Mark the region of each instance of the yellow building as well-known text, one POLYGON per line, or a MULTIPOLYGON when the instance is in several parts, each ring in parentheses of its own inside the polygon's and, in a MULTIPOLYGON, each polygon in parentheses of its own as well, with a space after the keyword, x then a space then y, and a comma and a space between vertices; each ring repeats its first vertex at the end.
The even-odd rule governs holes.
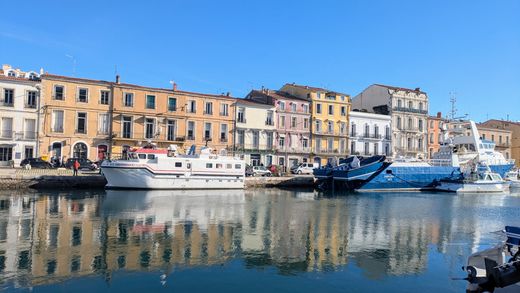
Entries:
POLYGON ((40 112, 41 118, 41 130, 39 134, 40 155, 47 158, 58 157, 62 160, 73 157, 86 158, 96 160, 106 156, 110 139, 109 114, 112 92, 111 82, 104 81, 70 77, 48 74, 42 74, 41 79, 41 98, 42 108, 40 112))
POLYGON ((312 160, 317 163, 325 164, 330 160, 335 158, 344 157, 349 154, 348 147, 348 136, 349 114, 351 109, 350 96, 346 94, 336 92, 321 88, 293 84, 284 84, 281 90, 299 98, 307 98, 311 103, 311 145, 312 149, 311 154, 312 160))

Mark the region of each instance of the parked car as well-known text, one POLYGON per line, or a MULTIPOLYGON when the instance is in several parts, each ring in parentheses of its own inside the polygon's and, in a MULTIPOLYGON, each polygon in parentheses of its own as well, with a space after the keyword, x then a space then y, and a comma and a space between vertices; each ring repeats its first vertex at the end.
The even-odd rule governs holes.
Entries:
POLYGON ((20 167, 25 167, 26 165, 30 165, 32 169, 33 168, 50 169, 52 168, 52 164, 40 158, 31 158, 27 159, 21 160, 20 167))
POLYGON ((310 163, 303 163, 299 165, 293 170, 292 168, 291 171, 294 174, 313 174, 314 164, 310 163))
POLYGON ((79 169, 83 169, 94 170, 98 169, 97 165, 88 159, 69 158, 66 162, 65 164, 65 168, 71 169, 73 165, 73 162, 77 160, 79 161, 80 165, 79 169))
POLYGON ((272 175, 271 171, 269 171, 266 167, 262 166, 255 166, 252 168, 253 174, 253 176, 265 176, 269 177, 272 175))

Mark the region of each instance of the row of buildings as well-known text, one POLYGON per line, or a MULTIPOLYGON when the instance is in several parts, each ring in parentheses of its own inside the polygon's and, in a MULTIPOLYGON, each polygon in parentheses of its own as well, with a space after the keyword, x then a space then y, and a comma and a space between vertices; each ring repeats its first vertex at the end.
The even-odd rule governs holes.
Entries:
POLYGON ((123 155, 130 149, 152 142, 163 148, 173 144, 186 151, 193 145, 199 147, 208 146, 221 153, 225 152, 243 156, 249 164, 290 166, 304 162, 323 164, 332 159, 352 154, 367 155, 383 154, 392 157, 408 157, 427 158, 431 152, 428 125, 433 120, 428 116, 429 96, 418 88, 412 89, 374 84, 353 98, 347 94, 327 89, 289 83, 276 90, 264 88, 252 91, 243 98, 233 97, 229 94, 207 94, 179 90, 174 83, 171 88, 157 88, 121 82, 119 75, 114 81, 107 81, 72 77, 32 71, 26 72, 3 64, 0 74, 0 165, 19 164, 22 159, 31 157, 86 158, 94 160, 123 155))

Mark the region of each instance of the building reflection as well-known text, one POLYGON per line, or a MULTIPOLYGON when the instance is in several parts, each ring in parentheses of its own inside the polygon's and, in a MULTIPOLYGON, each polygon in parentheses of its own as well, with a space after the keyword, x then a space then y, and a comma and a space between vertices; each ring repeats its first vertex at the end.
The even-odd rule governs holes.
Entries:
MULTIPOLYGON (((118 270, 170 272, 178 267, 207 266, 223 264, 232 259, 243 259, 246 268, 276 267, 281 274, 292 274, 309 271, 331 271, 345 268, 349 262, 361 269, 369 278, 381 278, 387 275, 417 274, 425 270, 428 262, 429 247, 433 244, 445 253, 450 251, 449 243, 458 236, 452 223, 457 223, 456 215, 450 215, 450 207, 461 204, 453 197, 430 200, 420 196, 359 196, 320 198, 315 192, 264 189, 241 191, 111 191, 98 193, 0 194, 0 268, 2 275, 16 287, 28 287, 57 282, 71 278, 96 274, 109 281, 113 272, 118 270)), ((470 232, 466 238, 457 240, 471 243, 452 252, 456 255, 468 254, 480 239, 477 226, 465 226, 469 220, 465 218, 461 225, 470 232)))

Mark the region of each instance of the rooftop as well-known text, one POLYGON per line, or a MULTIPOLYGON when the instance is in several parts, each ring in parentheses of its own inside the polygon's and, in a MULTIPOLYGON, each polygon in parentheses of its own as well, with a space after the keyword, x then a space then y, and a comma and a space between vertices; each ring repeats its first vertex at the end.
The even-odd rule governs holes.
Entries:
POLYGON ((303 99, 289 94, 289 93, 277 90, 261 89, 263 90, 252 90, 247 96, 253 95, 254 96, 259 96, 270 97, 270 98, 279 100, 282 99, 288 99, 292 100, 307 101, 307 99, 303 99))
POLYGON ((392 86, 380 84, 374 84, 375 86, 379 86, 395 90, 400 91, 414 92, 419 93, 426 94, 426 92, 421 91, 419 87, 415 89, 413 89, 401 87, 392 86))
POLYGON ((338 92, 323 88, 318 87, 314 87, 306 85, 300 85, 293 83, 287 83, 283 86, 291 86, 304 89, 307 90, 309 90, 313 92, 320 92, 333 93, 339 95, 349 96, 350 98, 350 95, 348 94, 338 92))

